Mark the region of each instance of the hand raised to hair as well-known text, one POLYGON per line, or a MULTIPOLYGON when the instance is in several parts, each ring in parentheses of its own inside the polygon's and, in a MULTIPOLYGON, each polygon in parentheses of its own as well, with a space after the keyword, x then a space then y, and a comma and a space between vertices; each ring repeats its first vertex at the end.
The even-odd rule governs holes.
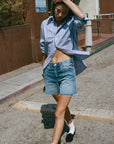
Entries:
POLYGON ((58 2, 62 2, 64 0, 53 0, 53 2, 57 3, 58 2))

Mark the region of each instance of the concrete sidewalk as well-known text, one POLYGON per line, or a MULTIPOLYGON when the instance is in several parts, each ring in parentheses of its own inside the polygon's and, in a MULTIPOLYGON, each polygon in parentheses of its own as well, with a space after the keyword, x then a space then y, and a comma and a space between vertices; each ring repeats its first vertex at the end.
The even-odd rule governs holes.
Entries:
POLYGON ((37 84, 42 80, 41 71, 41 64, 39 63, 33 63, 29 65, 28 65, 13 71, 2 75, 0 77, 0 103, 4 102, 5 100, 10 98, 18 94, 19 94, 28 89, 31 87, 35 86, 37 84))
MULTIPOLYGON (((0 76, 0 103, 2 103, 6 100, 21 93, 26 90, 34 86, 39 83, 39 82, 43 80, 42 76, 41 75, 41 63, 33 63, 29 65, 28 65, 11 72, 1 75, 0 76)), ((93 54, 105 48, 114 43, 114 34, 108 34, 110 35, 102 34, 100 39, 93 41, 93 45, 92 49, 91 54, 93 54)))

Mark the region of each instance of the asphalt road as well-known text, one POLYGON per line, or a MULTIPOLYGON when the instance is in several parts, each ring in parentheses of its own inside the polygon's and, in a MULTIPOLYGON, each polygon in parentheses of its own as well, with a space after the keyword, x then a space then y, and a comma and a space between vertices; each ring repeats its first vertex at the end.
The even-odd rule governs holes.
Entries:
MULTIPOLYGON (((77 132, 71 144, 113 144, 114 142, 114 95, 113 86, 114 74, 113 76, 114 70, 114 45, 111 46, 90 57, 86 59, 86 63, 88 67, 84 72, 77 77, 77 81, 78 95, 74 95, 69 105, 73 115, 72 115, 77 131, 77 132)), ((54 114, 51 113, 50 109, 55 109, 56 103, 51 96, 45 95, 42 90, 45 83, 41 82, 38 85, 20 95, 19 95, 0 105, 0 144, 50 144, 52 136, 54 123, 54 114), (19 107, 14 106, 19 103, 23 100, 23 104, 19 107), (43 109, 49 109, 48 113, 44 112, 43 109), (28 107, 25 109, 25 105, 28 101, 28 107), (42 110, 42 112, 39 111, 42 110)), ((65 139, 67 128, 67 126, 65 125, 61 139, 60 144, 66 144, 65 139)))

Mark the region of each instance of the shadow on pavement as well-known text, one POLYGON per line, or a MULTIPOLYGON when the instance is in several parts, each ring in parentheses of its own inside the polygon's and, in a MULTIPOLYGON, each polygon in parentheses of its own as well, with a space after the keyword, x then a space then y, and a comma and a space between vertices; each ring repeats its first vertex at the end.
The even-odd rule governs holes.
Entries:
MULTIPOLYGON (((55 117, 54 113, 56 109, 56 104, 45 104, 47 105, 42 105, 41 107, 42 119, 41 123, 45 124, 44 125, 45 130, 46 129, 50 129, 54 128, 55 121, 55 117)), ((64 126, 63 131, 61 136, 62 138, 62 135, 65 135, 63 134, 69 131, 69 129, 66 123, 64 121, 64 126)), ((59 142, 58 144, 61 144, 61 138, 59 142)), ((74 119, 74 116, 72 116, 72 119, 74 119)))

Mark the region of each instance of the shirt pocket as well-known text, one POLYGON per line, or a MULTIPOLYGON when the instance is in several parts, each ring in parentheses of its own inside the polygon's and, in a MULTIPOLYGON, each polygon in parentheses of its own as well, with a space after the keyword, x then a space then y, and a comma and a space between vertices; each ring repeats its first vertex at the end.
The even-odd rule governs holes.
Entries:
POLYGON ((54 36, 50 36, 46 37, 46 44, 51 44, 53 42, 54 36))
POLYGON ((47 44, 52 42, 55 36, 53 32, 49 30, 46 32, 46 35, 45 40, 47 44))

